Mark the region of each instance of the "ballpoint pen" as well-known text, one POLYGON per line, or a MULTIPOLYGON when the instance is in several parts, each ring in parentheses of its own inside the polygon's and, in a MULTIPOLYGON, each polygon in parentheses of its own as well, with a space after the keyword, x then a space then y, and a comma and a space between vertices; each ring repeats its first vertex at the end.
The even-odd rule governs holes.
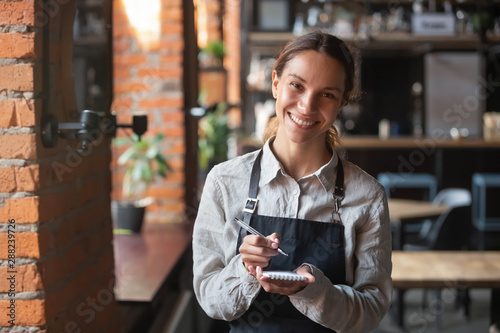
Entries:
MULTIPOLYGON (((249 232, 254 235, 257 235, 266 238, 266 236, 265 236, 255 229, 241 220, 237 218, 234 218, 234 221, 240 225, 243 228, 249 232)), ((277 251, 280 253, 286 256, 288 256, 289 255, 285 252, 279 247, 278 246, 277 251)))

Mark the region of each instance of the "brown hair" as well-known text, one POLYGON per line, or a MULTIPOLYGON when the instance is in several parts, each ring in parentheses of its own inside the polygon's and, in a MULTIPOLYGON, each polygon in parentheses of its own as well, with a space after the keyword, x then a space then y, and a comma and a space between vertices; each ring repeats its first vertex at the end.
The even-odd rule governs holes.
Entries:
MULTIPOLYGON (((317 31, 316 32, 308 33, 288 42, 280 54, 274 66, 277 76, 280 77, 289 61, 299 54, 303 52, 312 50, 329 56, 340 62, 345 71, 345 89, 342 98, 342 103, 346 104, 357 98, 357 93, 355 87, 356 68, 354 54, 342 40, 330 34, 317 31)), ((263 138, 264 142, 277 133, 279 124, 277 118, 273 117, 269 122, 266 128, 263 138)), ((333 148, 337 148, 340 143, 338 132, 333 125, 327 132, 327 141, 331 144, 333 148)))

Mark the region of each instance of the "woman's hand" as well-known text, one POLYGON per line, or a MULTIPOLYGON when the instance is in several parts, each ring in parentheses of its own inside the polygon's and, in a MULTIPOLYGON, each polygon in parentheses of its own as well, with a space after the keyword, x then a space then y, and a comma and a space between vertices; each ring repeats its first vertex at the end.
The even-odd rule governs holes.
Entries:
POLYGON ((259 266, 263 268, 267 267, 272 256, 276 256, 278 253, 277 249, 279 246, 279 236, 277 233, 273 233, 265 238, 260 236, 248 235, 244 238, 239 250, 243 262, 248 271, 250 267, 255 267, 259 266))
POLYGON ((315 280, 314 276, 313 276, 309 266, 303 265, 297 269, 296 273, 305 277, 308 280, 302 281, 294 281, 286 280, 272 279, 263 275, 262 267, 258 266, 254 267, 249 267, 249 273, 255 276, 265 291, 269 293, 275 293, 288 296, 296 293, 300 291, 305 288, 308 284, 313 283, 315 280))

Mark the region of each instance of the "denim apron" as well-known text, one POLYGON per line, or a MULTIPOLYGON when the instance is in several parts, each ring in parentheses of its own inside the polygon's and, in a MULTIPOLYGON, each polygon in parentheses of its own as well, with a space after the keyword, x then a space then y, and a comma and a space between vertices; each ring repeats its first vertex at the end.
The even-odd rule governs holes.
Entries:
MULTIPOLYGON (((260 176, 260 169, 261 149, 254 163, 251 175, 249 194, 244 210, 244 221, 265 235, 269 235, 276 231, 280 236, 280 246, 289 256, 279 254, 271 259, 270 263, 266 270, 279 270, 292 271, 304 263, 312 264, 323 272, 333 284, 345 284, 345 264, 344 227, 341 223, 338 211, 339 204, 344 195, 343 184, 343 170, 341 161, 339 158, 335 188, 335 209, 332 213, 332 223, 319 222, 300 219, 263 216, 254 214, 257 204, 257 193, 260 176)), ((311 332, 318 333, 334 331, 314 322, 298 311, 291 303, 287 296, 269 293, 262 289, 247 311, 239 318, 230 322, 231 333, 259 332, 266 333, 293 333, 311 332)), ((237 254, 243 239, 246 235, 246 231, 242 227, 237 244, 237 254)))

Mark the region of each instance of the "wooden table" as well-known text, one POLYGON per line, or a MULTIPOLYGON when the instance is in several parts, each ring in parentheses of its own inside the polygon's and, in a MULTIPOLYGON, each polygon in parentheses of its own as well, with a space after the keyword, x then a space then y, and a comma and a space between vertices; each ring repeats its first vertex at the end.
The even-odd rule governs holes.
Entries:
POLYGON ((115 296, 122 311, 122 327, 126 328, 126 332, 147 332, 146 327, 151 327, 165 306, 174 306, 175 300, 179 293, 180 276, 185 265, 191 263, 190 249, 192 232, 189 224, 154 224, 145 225, 141 233, 129 235, 114 235, 114 247, 116 280, 115 289, 115 296))
MULTIPOLYGON (((400 251, 393 251, 392 258, 393 267, 392 276, 394 288, 402 290, 417 288, 439 289, 450 288, 464 289, 471 288, 487 288, 492 289, 490 316, 491 323, 500 320, 500 251, 482 252, 454 251, 424 251, 420 252, 400 251)), ((401 311, 398 315, 398 320, 401 327, 404 310, 404 305, 401 292, 397 301, 401 311)))
POLYGON ((392 225, 396 228, 396 236, 395 249, 401 250, 405 242, 404 227, 407 224, 418 223, 425 219, 436 218, 450 209, 448 206, 442 205, 437 205, 424 201, 390 198, 388 201, 390 220, 392 225))

